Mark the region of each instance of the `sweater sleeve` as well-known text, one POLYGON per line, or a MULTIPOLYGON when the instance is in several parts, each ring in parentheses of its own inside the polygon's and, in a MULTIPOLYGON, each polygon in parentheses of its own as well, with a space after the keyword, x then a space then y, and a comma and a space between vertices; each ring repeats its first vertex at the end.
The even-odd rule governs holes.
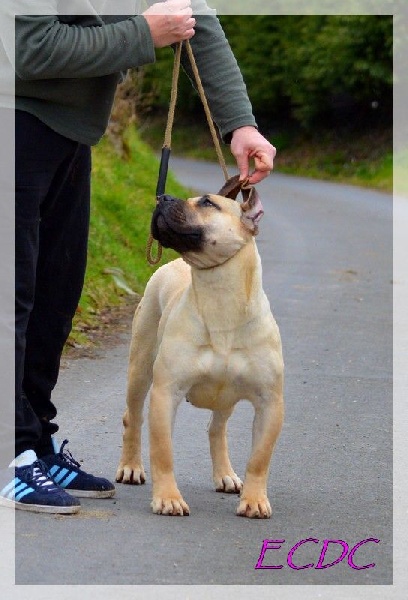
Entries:
POLYGON ((57 16, 16 16, 16 39, 15 70, 18 77, 25 80, 80 78, 100 77, 146 64, 155 62, 155 50, 148 25, 143 16, 135 16, 116 23, 94 25, 86 27, 62 23, 57 16))
MULTIPOLYGON (((191 45, 212 115, 219 129, 221 136, 225 142, 229 142, 233 131, 238 128, 246 125, 257 126, 252 110, 245 83, 238 65, 218 19, 212 10, 208 8, 203 0, 193 0, 194 15, 196 19, 196 34, 191 40, 191 45)), ((194 77, 191 70, 189 59, 185 51, 182 53, 182 66, 194 83, 194 77)))

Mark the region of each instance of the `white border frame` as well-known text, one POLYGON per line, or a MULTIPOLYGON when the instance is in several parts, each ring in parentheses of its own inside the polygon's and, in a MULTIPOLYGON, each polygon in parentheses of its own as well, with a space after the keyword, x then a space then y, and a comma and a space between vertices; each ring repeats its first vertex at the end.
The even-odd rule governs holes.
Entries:
MULTIPOLYGON (((224 598, 226 593, 238 599, 245 598, 292 600, 326 599, 331 600, 350 600, 401 599, 405 597, 408 581, 405 552, 405 541, 407 537, 407 482, 408 462, 406 450, 406 439, 408 428, 408 372, 406 359, 408 350, 408 319, 407 315, 408 295, 408 198, 402 193, 394 196, 394 411, 394 584, 389 586, 304 586, 300 585, 264 586, 23 586, 14 586, 14 528, 11 516, 5 523, 0 512, 0 524, 2 528, 0 552, 0 589, 2 597, 14 600, 25 600, 29 596, 33 600, 47 600, 57 596, 61 600, 93 600, 96 595, 101 600, 142 598, 148 600, 159 598, 163 600, 202 600, 224 598)), ((300 1, 292 0, 261 1, 255 0, 235 1, 209 0, 209 4, 217 10, 218 14, 272 15, 277 14, 350 14, 394 15, 394 49, 394 70, 396 77, 394 104, 394 154, 405 148, 405 157, 398 161, 400 168, 394 174, 394 185, 396 190, 407 189, 407 119, 408 93, 404 72, 405 67, 404 60, 408 53, 408 40, 403 38, 408 30, 408 3, 404 0, 346 0, 340 3, 332 0, 309 0, 300 11, 300 1)), ((14 173, 14 161, 13 140, 3 140, 1 144, 7 144, 10 149, 10 175, 14 173)), ((13 372, 9 364, 0 364, 2 382, 8 380, 13 372)), ((75 1, 66 0, 69 6, 64 14, 75 13, 75 1)), ((14 261, 14 246, 9 251, 9 260, 14 261)), ((118 9, 115 13, 122 14, 118 0, 118 9)))

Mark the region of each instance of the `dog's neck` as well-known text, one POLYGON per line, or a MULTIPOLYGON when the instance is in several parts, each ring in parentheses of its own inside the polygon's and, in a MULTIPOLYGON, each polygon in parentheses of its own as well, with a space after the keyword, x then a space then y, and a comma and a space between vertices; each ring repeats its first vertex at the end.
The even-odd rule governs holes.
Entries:
POLYGON ((259 315, 260 305, 260 297, 263 293, 262 284, 261 262, 254 239, 252 239, 231 258, 217 267, 205 269, 191 268, 192 280, 190 292, 192 295, 192 299, 209 330, 223 332, 232 331, 259 315), (223 315, 221 322, 219 316, 223 315))

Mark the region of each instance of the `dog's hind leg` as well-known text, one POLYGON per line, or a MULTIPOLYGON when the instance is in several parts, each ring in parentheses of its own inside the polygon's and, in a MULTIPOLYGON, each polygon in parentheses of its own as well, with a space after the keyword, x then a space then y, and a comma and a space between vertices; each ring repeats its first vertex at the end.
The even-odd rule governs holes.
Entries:
POLYGON ((210 450, 213 466, 213 479, 216 491, 231 493, 239 493, 242 488, 242 482, 233 469, 230 462, 228 450, 227 435, 227 422, 233 411, 233 408, 226 410, 214 410, 208 432, 209 434, 210 450))
POLYGON ((130 348, 127 389, 127 406, 123 418, 124 429, 122 454, 116 474, 116 481, 131 484, 145 484, 146 477, 142 462, 141 451, 141 431, 143 420, 143 412, 144 402, 149 390, 152 380, 152 373, 157 341, 157 324, 160 317, 158 307, 154 311, 154 304, 146 299, 142 299, 135 314, 132 329, 132 339, 130 348), (148 311, 148 318, 144 313, 148 311))
POLYGON ((272 511, 267 495, 267 482, 270 462, 274 448, 282 427, 283 422, 284 408, 282 386, 282 377, 279 377, 268 397, 263 397, 254 402, 255 414, 253 425, 253 438, 251 455, 247 466, 245 478, 237 513, 238 515, 253 518, 270 518, 272 511))

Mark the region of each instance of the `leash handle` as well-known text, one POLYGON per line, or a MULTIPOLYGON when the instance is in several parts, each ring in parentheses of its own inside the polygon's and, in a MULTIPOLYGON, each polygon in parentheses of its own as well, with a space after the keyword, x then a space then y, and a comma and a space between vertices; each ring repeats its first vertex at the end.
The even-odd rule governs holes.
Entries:
MULTIPOLYGON (((156 200, 165 193, 166 182, 167 180, 169 160, 171 151, 172 132, 174 120, 178 89, 178 82, 180 69, 182 42, 177 45, 173 67, 171 94, 168 115, 167 123, 161 155, 158 178, 156 189, 156 200)), ((147 262, 152 266, 156 266, 160 261, 162 256, 162 247, 159 241, 158 246, 157 255, 154 257, 152 253, 152 248, 154 243, 154 239, 150 231, 148 238, 146 253, 147 262)))
POLYGON ((157 198, 165 193, 165 189, 168 171, 169 160, 171 152, 171 147, 163 146, 162 148, 158 179, 156 190, 156 198, 157 198))
POLYGON ((182 45, 181 41, 176 48, 173 67, 171 93, 167 122, 162 149, 157 186, 156 189, 156 197, 163 195, 165 193, 165 189, 168 171, 168 167, 171 150, 172 140, 172 135, 178 91, 178 83, 180 71, 182 45))

